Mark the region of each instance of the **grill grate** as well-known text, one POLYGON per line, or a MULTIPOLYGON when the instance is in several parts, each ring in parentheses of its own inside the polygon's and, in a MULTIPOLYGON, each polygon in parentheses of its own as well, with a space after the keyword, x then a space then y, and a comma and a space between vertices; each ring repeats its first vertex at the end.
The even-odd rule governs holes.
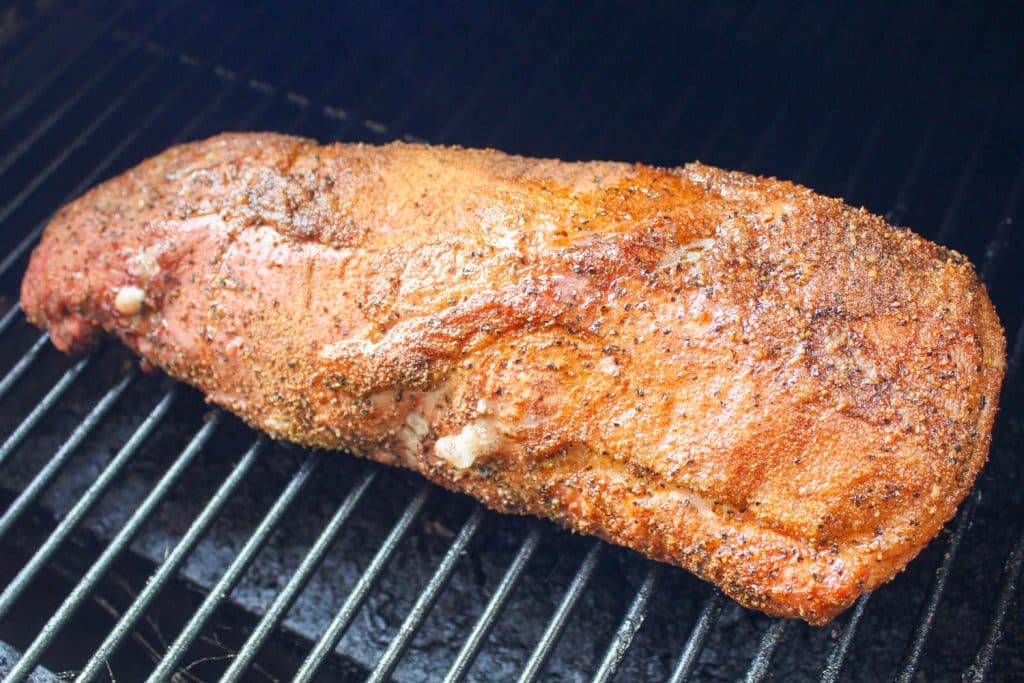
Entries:
POLYGON ((212 615, 222 597, 230 594, 292 503, 308 482, 320 463, 320 458, 315 455, 310 455, 293 477, 285 489, 222 576, 161 660, 153 676, 159 680, 167 679, 174 671, 176 665, 212 615))
MULTIPOLYGON (((994 23, 982 26, 997 47, 944 60, 949 45, 939 37, 966 18, 957 13, 934 17, 923 3, 906 11, 863 4, 823 3, 813 11, 794 3, 748 11, 740 4, 688 10, 691 24, 725 32, 710 51, 678 71, 680 96, 665 102, 648 97, 677 56, 662 48, 599 115, 577 121, 577 134, 556 141, 523 123, 554 83, 540 76, 525 84, 520 104, 496 112, 490 83, 516 79, 514 72, 534 65, 591 55, 601 28, 578 22, 546 52, 525 39, 477 75, 465 66, 516 14, 498 6, 482 8, 465 41, 448 41, 410 106, 396 106, 408 91, 405 73, 360 62, 359 41, 335 76, 322 79, 317 65, 330 62, 340 35, 323 29, 324 3, 311 3, 283 17, 269 3, 247 12, 87 1, 76 5, 68 20, 89 24, 63 57, 25 84, 12 84, 0 127, 18 134, 0 139, 0 178, 10 196, 0 197, 0 225, 19 226, 0 266, 0 282, 17 277, 52 208, 150 151, 224 128, 275 128, 334 138, 388 139, 394 133, 378 119, 391 119, 434 140, 508 147, 522 133, 526 153, 635 157, 642 148, 651 160, 677 151, 658 143, 675 137, 702 144, 701 159, 758 172, 775 172, 878 205, 886 201, 857 194, 863 185, 897 188, 886 215, 893 222, 931 218, 939 240, 966 245, 1014 335, 1003 411, 1018 419, 1022 308, 1006 265, 1022 248, 1015 226, 1024 179, 1021 135, 1006 131, 1020 117, 1020 93, 971 85, 978 67, 1013 62, 994 23), (757 45, 763 33, 802 50, 814 73, 863 73, 865 85, 885 77, 892 63, 910 64, 915 76, 896 80, 888 93, 904 95, 869 108, 866 126, 850 113, 874 94, 863 89, 822 110, 798 77, 763 105, 763 90, 702 83, 708 66, 728 65, 738 47, 757 45), (364 69, 375 78, 352 109, 326 104, 364 69), (470 90, 450 116, 437 116, 434 92, 450 80, 470 90), (316 37, 248 47, 264 25, 280 26, 281 35, 316 37), (648 138, 626 122, 647 119, 652 102, 667 113, 648 138), (707 135, 695 135, 678 124, 685 112, 707 135), (950 163, 949 135, 967 157, 950 163), (985 207, 1002 203, 998 218, 983 220, 985 207), (916 207, 945 197, 933 215, 916 207), (935 93, 909 89, 931 78, 935 93), (844 127, 865 131, 861 141, 840 132, 844 127), (882 167, 882 177, 868 184, 866 175, 882 167), (974 101, 986 103, 972 119, 974 101), (850 51, 858 42, 873 49, 850 51)), ((608 579, 600 569, 611 562, 639 569, 639 580, 614 585, 631 586, 607 635, 590 637, 587 676, 608 682, 624 667, 633 677, 653 671, 676 682, 695 676, 763 681, 817 652, 821 680, 871 679, 880 669, 865 667, 861 624, 884 619, 898 591, 927 574, 928 551, 895 585, 861 598, 834 635, 742 612, 717 591, 695 586, 678 594, 678 574, 590 541, 564 591, 551 593, 548 612, 532 619, 537 627, 511 677, 533 682, 555 667, 561 677, 580 678, 583 672, 555 659, 576 615, 608 579), (697 608, 688 637, 681 630, 672 650, 642 645, 649 661, 631 661, 658 615, 657 599, 681 596, 697 608), (776 661, 787 648, 797 651, 783 664, 776 661)), ((896 637, 896 679, 913 681, 923 666, 977 681, 1020 660, 999 650, 1011 619, 1024 556, 1019 495, 984 474, 957 517, 922 597, 919 617, 896 637), (960 555, 980 553, 979 544, 1001 550, 991 582, 999 591, 975 618, 980 642, 966 659, 948 664, 928 659, 938 625, 954 619, 960 555), (971 529, 1001 506, 1009 506, 1008 542, 973 541, 971 529)), ((22 680, 48 656, 115 564, 135 551, 131 545, 222 432, 238 430, 229 417, 216 410, 198 425, 188 424, 183 446, 85 569, 67 597, 23 647, 5 680, 22 680)), ((167 383, 156 402, 9 580, 0 591, 0 625, 7 619, 128 470, 142 460, 187 397, 167 383)), ((78 673, 78 680, 97 679, 179 574, 272 446, 257 436, 201 506, 78 673)), ((0 320, 0 345, 13 363, 0 380, 0 401, 22 401, 14 387, 43 386, 0 446, 0 467, 6 468, 83 387, 89 372, 110 366, 98 356, 67 363, 56 381, 41 386, 41 366, 50 353, 47 334, 27 337, 17 303, 0 320)), ((152 677, 162 680, 181 670, 188 655, 332 458, 311 453, 281 481, 282 490, 160 655, 152 677)), ((250 672, 369 500, 368 492, 387 474, 370 464, 357 464, 348 489, 218 676, 237 681, 250 672)), ((423 484, 413 491, 330 621, 304 649, 294 677, 303 682, 322 672, 382 586, 395 559, 439 506, 460 510, 457 499, 423 484)), ((377 681, 411 677, 401 667, 475 542, 499 522, 473 503, 423 585, 412 576, 416 596, 374 658, 356 675, 377 681)), ((536 521, 515 530, 512 556, 485 604, 469 608, 445 681, 470 678, 541 559, 546 527, 536 521)), ((148 393, 154 384, 130 368, 90 406, 69 436, 28 480, 0 518, 0 540, 8 543, 89 440, 95 437, 135 390, 148 393)), ((615 43, 580 83, 579 94, 593 96, 622 68, 616 61, 646 34, 651 18, 636 12, 615 33, 615 43)), ((417 28, 418 15, 405 16, 411 36, 394 63, 409 64, 448 36, 468 8, 451 7, 417 28)), ((13 47, 4 73, 30 67, 57 22, 33 40, 13 47)), ((1019 477, 1006 452, 1013 448, 1005 418, 997 431, 990 470, 1019 477)), ((535 36, 566 19, 554 6, 523 22, 535 36)), ((551 125, 571 131, 557 110, 551 125)))
POLYGON ((79 676, 80 680, 90 680, 99 674, 106 661, 125 638, 159 591, 164 587, 220 512, 229 498, 252 468, 265 445, 265 440, 261 438, 254 443, 211 498, 174 549, 147 584, 146 588, 136 599, 85 666, 79 676))
POLYGON ((309 681, 336 646, 366 599, 370 591, 395 553, 399 544, 407 533, 429 497, 429 489, 424 485, 407 506, 398 522, 394 526, 383 544, 353 590, 298 671, 295 677, 297 681, 309 681))

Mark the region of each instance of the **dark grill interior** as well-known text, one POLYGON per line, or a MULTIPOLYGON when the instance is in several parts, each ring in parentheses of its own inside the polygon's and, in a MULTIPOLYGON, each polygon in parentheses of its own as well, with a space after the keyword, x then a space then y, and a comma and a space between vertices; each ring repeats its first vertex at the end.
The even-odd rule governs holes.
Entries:
POLYGON ((0 325, 0 669, 11 680, 52 676, 129 680, 177 675, 180 680, 438 680, 804 680, 1007 680, 1024 678, 1024 623, 1017 594, 1024 552, 1022 440, 1022 200, 1024 145, 1020 52, 1021 14, 1010 3, 951 8, 929 3, 663 3, 640 9, 603 1, 590 8, 466 3, 334 6, 330 3, 131 3, 87 0, 79 3, 1 2, 0 49, 0 325), (535 520, 500 516, 405 473, 330 453, 310 453, 264 440, 184 387, 136 371, 129 354, 112 344, 87 359, 66 359, 25 322, 15 301, 26 258, 48 216, 65 200, 175 142, 240 129, 293 132, 328 140, 418 139, 569 159, 610 158, 674 165, 690 160, 791 178, 880 213, 968 255, 986 280, 1007 331, 1011 356, 989 464, 959 514, 908 570, 824 629, 747 612, 688 574, 535 520))

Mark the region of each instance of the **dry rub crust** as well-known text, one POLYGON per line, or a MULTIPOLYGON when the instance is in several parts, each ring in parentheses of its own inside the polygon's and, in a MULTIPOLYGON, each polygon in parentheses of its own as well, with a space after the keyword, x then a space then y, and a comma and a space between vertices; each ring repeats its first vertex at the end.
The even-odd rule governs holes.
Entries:
POLYGON ((793 184, 692 164, 673 170, 618 163, 569 163, 509 156, 496 151, 407 145, 329 145, 273 134, 228 134, 170 149, 70 204, 53 220, 32 259, 21 293, 24 310, 64 351, 83 352, 105 334, 115 335, 150 361, 276 437, 410 467, 448 488, 469 493, 496 510, 540 515, 694 571, 746 606, 822 624, 903 568, 951 517, 986 459, 1004 365, 1005 337, 985 290, 966 259, 866 212, 793 184))

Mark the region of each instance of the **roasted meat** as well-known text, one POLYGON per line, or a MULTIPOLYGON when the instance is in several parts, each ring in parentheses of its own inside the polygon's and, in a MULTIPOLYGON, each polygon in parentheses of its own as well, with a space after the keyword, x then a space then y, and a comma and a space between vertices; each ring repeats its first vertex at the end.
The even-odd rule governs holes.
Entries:
POLYGON ((793 184, 694 164, 669 169, 622 163, 574 163, 524 158, 493 151, 411 145, 318 144, 311 140, 272 134, 228 134, 170 149, 88 193, 59 212, 33 255, 22 289, 24 311, 65 352, 85 352, 106 335, 116 336, 147 360, 274 437, 412 468, 445 487, 471 494, 495 510, 539 515, 691 570, 746 606, 821 624, 901 570, 952 516, 986 459, 1005 360, 1005 338, 989 297, 966 259, 866 212, 793 184))

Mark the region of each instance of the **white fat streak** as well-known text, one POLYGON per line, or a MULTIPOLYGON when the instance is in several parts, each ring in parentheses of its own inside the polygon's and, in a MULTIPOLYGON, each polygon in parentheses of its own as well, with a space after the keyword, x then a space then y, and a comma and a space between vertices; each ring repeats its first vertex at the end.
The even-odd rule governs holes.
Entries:
POLYGON ((326 360, 335 360, 347 354, 344 352, 354 350, 366 356, 370 356, 377 348, 380 344, 371 342, 368 339, 358 338, 339 341, 327 345, 322 348, 319 355, 326 360))
MULTIPOLYGON (((415 466, 417 458, 422 451, 423 444, 430 432, 430 424, 428 419, 433 413, 436 406, 448 390, 448 385, 443 385, 437 389, 419 394, 413 394, 414 409, 408 413, 403 424, 397 431, 394 446, 405 463, 410 466, 415 466)), ((394 404, 396 400, 396 393, 393 389, 372 394, 369 399, 375 407, 379 407, 394 404)))
POLYGON ((491 246, 504 251, 518 251, 520 239, 520 234, 513 230, 512 218, 496 204, 487 206, 479 211, 479 229, 485 234, 485 239, 491 246))
POLYGON ((288 429, 290 422, 285 415, 278 413, 272 413, 264 419, 264 425, 269 431, 281 433, 288 429))
MULTIPOLYGON (((668 497, 676 500, 682 502, 685 506, 694 508, 700 513, 705 516, 716 516, 716 505, 707 498, 691 489, 685 488, 669 489, 663 494, 668 497)), ((725 511, 732 507, 719 504, 718 509, 725 511)))
POLYGON ((506 251, 518 251, 520 240, 520 236, 509 231, 499 233, 499 234, 491 239, 491 243, 497 248, 506 251))
POLYGON ((429 425, 421 413, 413 411, 407 416, 405 422, 397 434, 397 449, 399 453, 408 464, 413 464, 421 449, 423 441, 429 433, 429 425))
POLYGON ((605 374, 613 376, 618 376, 620 373, 620 368, 615 358, 611 356, 604 356, 598 363, 598 369, 605 374))
POLYGON ((398 432, 399 444, 411 453, 415 454, 418 450, 423 440, 429 432, 429 425, 420 413, 416 412, 412 412, 407 417, 405 423, 398 432))
POLYGON ((793 366, 799 363, 803 360, 806 353, 806 346, 804 341, 799 341, 793 348, 793 350, 787 362, 787 366, 793 366))
POLYGON ((613 427, 629 426, 632 419, 636 416, 637 412, 636 407, 631 407, 612 418, 611 423, 613 427))
MULTIPOLYGON (((683 486, 673 486, 675 487, 653 493, 654 498, 666 498, 676 503, 680 503, 685 507, 694 509, 704 516, 715 517, 721 512, 725 512, 734 509, 730 506, 720 504, 716 506, 711 500, 691 489, 683 486)), ((605 474, 609 479, 620 485, 628 486, 629 482, 623 474, 613 469, 608 469, 605 474)))
POLYGON ((459 469, 464 469, 469 467, 480 457, 489 455, 497 451, 501 444, 502 439, 494 419, 484 418, 478 418, 464 426, 458 434, 442 437, 434 444, 434 451, 436 455, 459 469))
POLYGON ((687 263, 695 261, 701 257, 704 253, 714 245, 714 239, 706 238, 700 238, 666 250, 664 255, 659 264, 660 268, 671 268, 681 263, 687 263))

